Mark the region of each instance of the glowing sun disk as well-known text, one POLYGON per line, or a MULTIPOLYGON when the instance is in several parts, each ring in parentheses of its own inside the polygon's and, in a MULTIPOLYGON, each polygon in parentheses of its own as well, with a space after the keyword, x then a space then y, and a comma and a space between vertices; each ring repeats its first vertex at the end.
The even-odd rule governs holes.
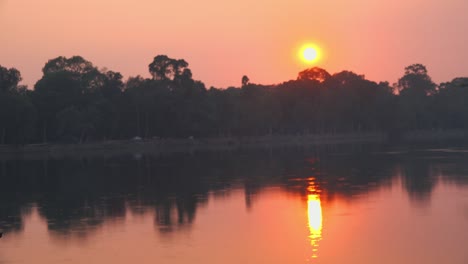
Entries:
POLYGON ((302 46, 302 48, 300 50, 299 55, 302 60, 307 63, 312 63, 317 61, 320 57, 320 50, 317 46, 310 44, 309 44, 302 46))
POLYGON ((317 57, 317 51, 314 49, 310 47, 305 49, 303 55, 305 60, 310 61, 312 61, 316 59, 317 57))

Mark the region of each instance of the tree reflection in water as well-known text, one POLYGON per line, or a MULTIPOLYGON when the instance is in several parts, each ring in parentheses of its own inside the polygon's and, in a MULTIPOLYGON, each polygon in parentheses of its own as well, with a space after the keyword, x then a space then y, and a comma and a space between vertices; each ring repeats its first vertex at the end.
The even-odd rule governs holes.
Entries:
MULTIPOLYGON (((403 177, 403 184, 410 198, 430 202, 430 196, 438 178, 433 175, 445 175, 443 179, 458 184, 467 184, 466 172, 468 168, 465 158, 449 159, 421 159, 410 156, 401 157, 393 155, 372 155, 366 150, 353 152, 349 155, 331 155, 326 151, 286 149, 272 152, 260 150, 256 151, 212 153, 167 156, 145 155, 136 160, 130 156, 68 159, 20 160, 3 160, 1 164, 0 177, 4 189, 0 193, 0 232, 22 232, 24 218, 33 206, 37 206, 40 216, 46 220, 50 235, 68 238, 76 233, 85 236, 102 227, 105 222, 123 218, 130 212, 136 214, 154 213, 156 229, 163 233, 186 230, 195 220, 198 207, 205 206, 214 193, 228 193, 231 188, 242 188, 245 192, 245 203, 247 210, 255 210, 255 196, 268 186, 280 186, 307 201, 308 225, 314 258, 317 256, 318 244, 322 236, 322 206, 340 196, 350 201, 354 197, 388 185, 394 177, 403 177)), ((335 147, 332 152, 346 153, 335 147)))

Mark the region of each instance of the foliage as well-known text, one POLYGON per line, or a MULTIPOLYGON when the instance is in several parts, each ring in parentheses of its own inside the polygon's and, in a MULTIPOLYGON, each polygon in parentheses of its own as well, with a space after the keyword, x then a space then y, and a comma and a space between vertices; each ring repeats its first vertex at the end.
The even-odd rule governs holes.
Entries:
POLYGON ((392 88, 387 82, 378 83, 368 80, 364 76, 348 71, 331 74, 325 70, 317 67, 301 71, 296 79, 269 86, 252 83, 245 74, 241 80, 241 87, 231 87, 226 89, 206 88, 202 82, 194 80, 188 63, 184 60, 171 58, 165 55, 157 55, 147 67, 152 78, 130 77, 125 83, 120 73, 104 69, 100 70, 90 62, 79 56, 69 58, 58 57, 47 62, 43 69, 43 75, 31 91, 20 85, 21 77, 19 70, 0 67, 0 144, 21 144, 43 142, 81 143, 88 141, 120 139, 128 139, 138 136, 144 138, 254 136, 292 134, 353 133, 375 131, 392 133, 416 129, 466 129, 468 122, 468 105, 465 101, 468 96, 468 78, 458 78, 438 86, 432 81, 424 65, 414 64, 405 68, 404 74, 392 88))

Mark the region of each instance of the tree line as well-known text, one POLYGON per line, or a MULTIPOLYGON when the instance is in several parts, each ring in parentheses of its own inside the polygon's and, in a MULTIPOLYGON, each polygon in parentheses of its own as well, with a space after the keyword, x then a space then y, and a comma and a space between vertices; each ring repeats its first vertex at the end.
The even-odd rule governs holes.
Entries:
POLYGON ((373 82, 358 74, 348 71, 332 74, 318 67, 307 69, 299 73, 297 79, 273 85, 252 84, 247 76, 242 76, 240 87, 230 87, 226 89, 208 88, 200 81, 194 80, 188 63, 182 59, 174 59, 164 55, 157 55, 148 67, 151 78, 131 77, 124 81, 121 73, 105 69, 100 69, 80 56, 55 58, 47 62, 42 70, 42 77, 31 90, 20 84, 21 74, 17 69, 0 67, 0 144, 21 144, 53 142, 64 143, 79 143, 96 141, 129 139, 137 136, 144 138, 233 137, 296 134, 314 134, 380 132, 397 134, 405 131, 435 129, 466 129, 468 122, 468 78, 457 78, 449 82, 434 84, 423 64, 414 64, 406 67, 403 75, 393 86, 386 82, 373 82))

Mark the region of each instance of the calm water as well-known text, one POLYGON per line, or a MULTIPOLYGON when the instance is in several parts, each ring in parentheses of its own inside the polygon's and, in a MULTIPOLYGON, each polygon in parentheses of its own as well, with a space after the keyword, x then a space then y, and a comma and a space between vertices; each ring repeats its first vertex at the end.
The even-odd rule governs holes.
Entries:
POLYGON ((444 149, 432 149, 395 152, 355 149, 350 152, 338 149, 324 150, 286 150, 175 155, 171 156, 132 155, 113 157, 23 160, 2 160, 0 166, 0 229, 4 234, 0 241, 0 263, 209 263, 354 263, 358 264, 375 263, 451 263, 468 264, 468 153, 462 150, 444 149))

